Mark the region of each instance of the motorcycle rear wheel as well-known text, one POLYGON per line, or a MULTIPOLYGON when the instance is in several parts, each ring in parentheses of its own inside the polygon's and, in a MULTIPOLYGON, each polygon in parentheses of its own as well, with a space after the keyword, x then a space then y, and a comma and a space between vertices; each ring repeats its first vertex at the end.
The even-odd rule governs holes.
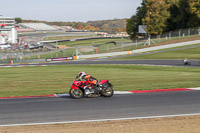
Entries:
POLYGON ((101 91, 102 96, 107 97, 112 97, 114 93, 113 87, 111 83, 106 83, 103 85, 103 89, 101 91))
POLYGON ((83 97, 84 95, 83 91, 80 89, 76 89, 76 90, 71 88, 69 92, 69 94, 72 98, 77 99, 79 99, 83 97))

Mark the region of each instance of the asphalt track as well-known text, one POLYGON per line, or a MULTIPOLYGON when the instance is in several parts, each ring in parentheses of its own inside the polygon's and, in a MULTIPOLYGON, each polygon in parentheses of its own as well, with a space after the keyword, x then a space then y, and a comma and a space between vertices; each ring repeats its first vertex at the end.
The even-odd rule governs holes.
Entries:
POLYGON ((200 67, 200 61, 198 60, 191 60, 191 65, 184 66, 186 65, 183 64, 183 60, 168 60, 170 59, 163 60, 153 59, 155 60, 150 59, 152 60, 107 60, 106 58, 104 59, 99 59, 83 60, 69 61, 53 62, 45 63, 47 62, 42 63, 38 63, 20 64, 0 64, 0 67, 12 66, 16 67, 17 66, 24 66, 41 65, 81 65, 98 64, 132 64, 139 65, 137 64, 144 65, 156 65, 173 66, 190 67, 200 67))
POLYGON ((0 125, 19 124, 36 123, 59 122, 79 121, 88 120, 108 119, 127 118, 140 117, 157 116, 166 115, 187 114, 200 113, 200 91, 185 91, 181 92, 169 92, 155 93, 137 94, 115 95, 110 98, 99 97, 101 98, 84 98, 80 100, 73 99, 69 97, 57 98, 39 98, 17 99, 8 99, 0 100, 0 125))
MULTIPOLYGON (((168 115, 191 114, 200 113, 200 91, 185 91, 181 92, 167 92, 155 93, 137 94, 115 95, 110 98, 99 97, 101 98, 85 98, 78 100, 73 99, 69 97, 57 98, 43 98, 9 99, 4 99, 0 100, 0 126, 4 125, 17 124, 24 124, 56 122, 68 122, 88 120, 108 119, 127 118, 142 117, 157 116, 168 115)), ((74 64, 72 65, 87 64, 134 64, 153 65, 178 66, 183 67, 183 60, 115 60, 95 59, 94 60, 74 61, 64 62, 42 63, 39 64, 43 65, 67 65, 74 64)), ((199 67, 199 61, 195 60, 192 60, 192 65, 186 67, 199 67)), ((34 65, 32 64, 27 64, 25 65, 34 65)), ((22 64, 16 64, 20 66, 22 64)))
MULTIPOLYGON (((91 60, 76 61, 68 62, 61 62, 51 63, 53 65, 80 65, 87 64, 85 65, 90 64, 132 64, 139 65, 137 64, 144 65, 158 65, 175 66, 182 66, 187 67, 183 64, 183 60, 115 60, 99 59, 95 59, 91 60)), ((191 60, 191 65, 186 66, 188 67, 200 67, 200 62, 197 60, 191 60)), ((47 65, 49 64, 45 64, 43 65, 47 65)))

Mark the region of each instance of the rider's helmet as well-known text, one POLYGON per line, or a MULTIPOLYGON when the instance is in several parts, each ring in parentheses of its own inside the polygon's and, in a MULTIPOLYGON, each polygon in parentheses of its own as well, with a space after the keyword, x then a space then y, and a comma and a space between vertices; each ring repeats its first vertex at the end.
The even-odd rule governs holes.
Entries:
POLYGON ((78 76, 81 80, 85 75, 86 77, 86 73, 84 72, 80 72, 78 75, 78 76))

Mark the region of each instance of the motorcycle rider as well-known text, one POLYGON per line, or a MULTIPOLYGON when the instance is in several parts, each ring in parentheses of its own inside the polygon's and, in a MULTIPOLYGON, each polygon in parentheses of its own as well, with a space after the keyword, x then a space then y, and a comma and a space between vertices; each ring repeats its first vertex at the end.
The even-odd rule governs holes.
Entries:
POLYGON ((91 84, 96 86, 97 84, 97 79, 88 74, 84 73, 86 72, 81 72, 76 76, 76 80, 79 81, 87 81, 91 84))
POLYGON ((185 58, 184 61, 184 65, 190 65, 191 64, 189 59, 187 58, 185 58))
POLYGON ((84 87, 86 95, 88 93, 88 89, 90 92, 93 88, 96 92, 96 88, 98 84, 97 79, 88 74, 85 73, 85 72, 81 72, 76 76, 75 80, 78 81, 88 81, 89 84, 88 85, 84 87))

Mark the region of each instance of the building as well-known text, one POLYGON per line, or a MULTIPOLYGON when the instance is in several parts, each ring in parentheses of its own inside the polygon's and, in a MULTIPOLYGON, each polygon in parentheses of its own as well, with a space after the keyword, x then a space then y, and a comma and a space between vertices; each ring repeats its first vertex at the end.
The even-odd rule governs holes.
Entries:
POLYGON ((16 29, 20 32, 22 32, 27 30, 28 28, 29 30, 32 29, 34 31, 40 31, 38 32, 47 31, 54 31, 58 30, 58 29, 44 23, 20 23, 19 25, 19 29, 16 29))
POLYGON ((17 36, 16 25, 15 27, 16 23, 15 18, 9 17, 3 17, 1 14, 0 16, 0 44, 7 44, 5 43, 13 44, 17 43, 17 36))

